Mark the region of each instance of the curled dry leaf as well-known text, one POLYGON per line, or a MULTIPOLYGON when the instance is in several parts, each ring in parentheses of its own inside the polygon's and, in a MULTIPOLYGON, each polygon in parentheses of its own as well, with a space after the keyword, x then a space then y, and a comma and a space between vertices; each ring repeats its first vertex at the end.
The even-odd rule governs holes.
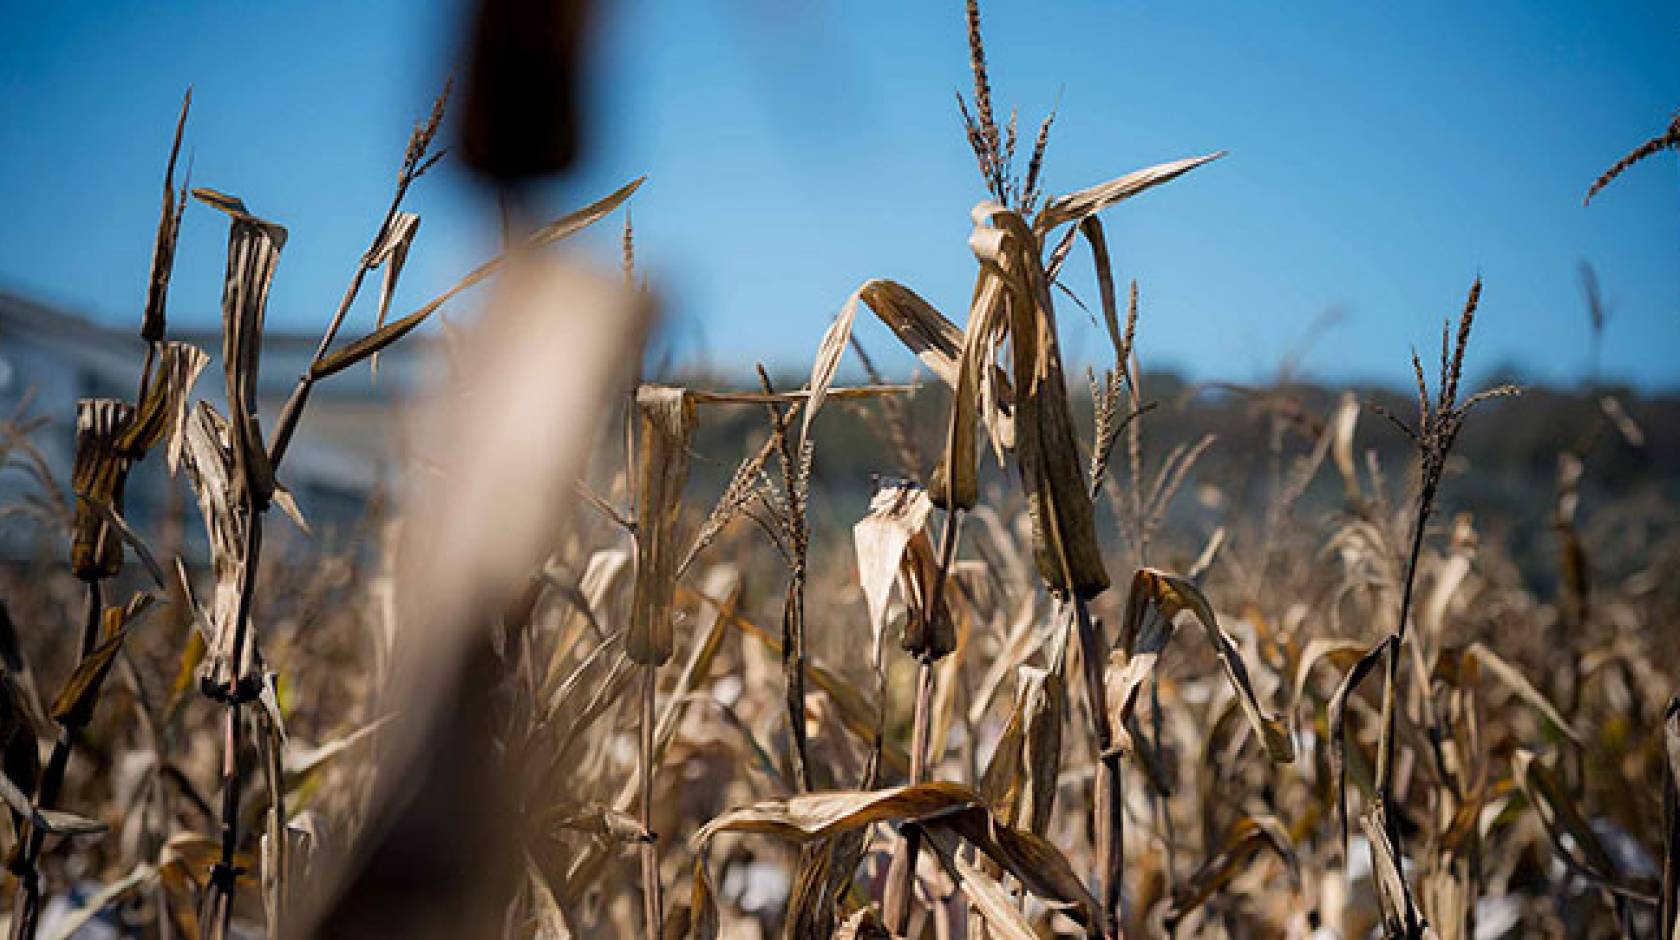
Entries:
POLYGON ((236 483, 258 507, 266 505, 274 490, 274 478, 257 420, 257 396, 261 346, 268 295, 280 254, 287 240, 286 228, 250 214, 240 199, 208 189, 194 189, 193 196, 230 216, 227 264, 222 297, 223 331, 223 364, 226 377, 232 447, 238 469, 236 483))
POLYGON ((1340 834, 1339 847, 1344 864, 1349 845, 1350 823, 1347 806, 1345 715, 1350 696, 1398 641, 1391 635, 1370 648, 1352 667, 1335 689, 1327 707, 1329 744, 1329 754, 1340 834))
POLYGON ((1109 586, 1095 530, 1094 510, 1079 459, 1079 451, 1064 377, 1048 279, 1036 250, 1036 242, 1020 215, 998 206, 983 204, 974 211, 977 227, 969 243, 982 265, 996 272, 1007 290, 1008 325, 1015 392, 1014 443, 1019 471, 1033 525, 1033 540, 1040 577, 1055 593, 1094 597, 1109 586))
POLYGON ((1040 897, 1069 915, 1093 936, 1101 933, 1101 916, 1097 904, 1060 851, 1041 838, 1003 824, 987 810, 979 794, 957 783, 932 782, 871 791, 854 791, 807 794, 780 801, 768 801, 731 811, 709 821, 690 840, 699 855, 714 836, 724 832, 756 832, 805 844, 865 826, 895 820, 916 823, 932 838, 957 836, 969 842, 1040 897))
POLYGON ((1173 631, 1172 620, 1186 609, 1196 617, 1251 727, 1273 761, 1286 764, 1294 760, 1295 748, 1287 716, 1262 710, 1247 667, 1234 643, 1219 625, 1209 602, 1193 581, 1155 569, 1141 568, 1134 575, 1121 628, 1120 651, 1127 657, 1108 681, 1116 696, 1109 701, 1113 716, 1118 716, 1117 729, 1121 731, 1135 704, 1137 694, 1173 631))
POLYGON ((83 580, 99 580, 113 577, 120 572, 122 564, 122 542, 119 534, 106 523, 96 506, 103 504, 121 510, 125 485, 133 459, 118 447, 125 430, 133 423, 134 408, 118 399, 95 398, 78 401, 72 483, 76 498, 76 509, 73 521, 70 557, 72 573, 83 580))
POLYGON ((191 391, 198 377, 209 362, 209 356, 199 348, 180 342, 160 343, 156 372, 135 409, 133 417, 117 440, 118 450, 136 460, 160 442, 167 442, 168 469, 174 475, 179 465, 183 435, 191 391))
POLYGON ((1611 894, 1656 905, 1658 900, 1648 891, 1625 883, 1611 854, 1552 771, 1539 762, 1535 754, 1527 749, 1518 749, 1512 758, 1513 776, 1519 788, 1537 815, 1545 832, 1559 856, 1569 867, 1611 894))
POLYGON ((920 534, 925 539, 926 522, 933 508, 925 490, 913 482, 883 479, 878 484, 870 505, 869 514, 853 526, 853 538, 859 573, 859 582, 865 598, 874 644, 874 661, 879 664, 893 587, 901 581, 907 552, 913 539, 920 534))
POLYGON ((1262 848, 1269 848, 1285 864, 1291 888, 1298 892, 1301 887, 1299 863, 1287 831, 1276 817, 1269 815, 1243 817, 1235 824, 1220 846, 1175 893, 1170 908, 1164 918, 1168 933, 1173 932, 1180 921, 1245 870, 1249 863, 1262 848))
MULTIPOLYGON (((401 211, 395 213, 370 255, 369 268, 384 267, 375 324, 376 331, 385 326, 396 287, 411 247, 420 226, 420 216, 416 213, 401 211)), ((369 358, 372 369, 377 372, 378 359, 376 353, 369 358)))

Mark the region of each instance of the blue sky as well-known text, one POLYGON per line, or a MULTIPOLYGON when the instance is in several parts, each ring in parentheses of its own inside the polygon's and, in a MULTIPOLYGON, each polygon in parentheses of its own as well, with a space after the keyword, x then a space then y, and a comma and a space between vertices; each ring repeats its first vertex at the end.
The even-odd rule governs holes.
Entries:
MULTIPOLYGON (((1611 308, 1604 372, 1649 388, 1680 388, 1680 176, 1672 154, 1647 162, 1582 210, 1583 189, 1610 161, 1663 127, 1680 100, 1680 5, 1477 2, 1226 4, 1106 0, 993 3, 984 12, 997 97, 1029 126, 1060 100, 1045 174, 1051 192, 1082 187, 1149 163, 1225 148, 1232 155, 1106 215, 1120 276, 1141 281, 1144 363, 1237 382, 1265 379, 1330 310, 1340 314, 1302 361, 1307 374, 1331 380, 1406 382, 1409 347, 1428 348, 1478 272, 1487 280, 1471 371, 1513 368, 1529 380, 1577 382, 1588 369, 1588 335, 1578 264, 1594 263, 1611 308)), ((595 64, 594 135, 585 167, 541 195, 556 212, 648 173, 633 206, 641 262, 667 307, 664 341, 689 360, 745 371, 755 358, 798 369, 851 289, 873 275, 903 280, 959 320, 972 282, 967 209, 983 195, 952 98, 968 82, 960 2, 619 2, 607 11, 595 64)), ((0 288, 32 293, 113 322, 138 321, 166 151, 182 89, 196 89, 188 140, 196 183, 233 192, 292 231, 271 300, 271 325, 314 330, 327 317, 382 211, 409 125, 425 108, 458 50, 460 10, 445 2, 0 3, 0 288)), ((425 220, 396 305, 415 306, 492 251, 496 232, 469 177, 449 167, 424 180, 411 202, 425 220)), ((216 316, 226 221, 197 206, 188 211, 172 302, 174 317, 207 326, 216 316)), ((1098 357, 1102 335, 1075 306, 1064 305, 1068 347, 1098 357)), ((603 230, 586 245, 615 264, 616 230, 603 230)), ((861 335, 887 360, 889 337, 871 322, 861 335)), ((1089 269, 1075 264, 1071 283, 1089 285, 1089 269)))

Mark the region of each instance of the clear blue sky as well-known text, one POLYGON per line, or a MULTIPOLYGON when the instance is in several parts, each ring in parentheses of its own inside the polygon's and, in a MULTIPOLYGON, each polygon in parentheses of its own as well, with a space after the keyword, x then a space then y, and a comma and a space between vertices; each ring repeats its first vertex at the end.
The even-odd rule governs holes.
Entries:
MULTIPOLYGON (((1680 102, 1680 4, 1491 2, 1220 4, 1117 0, 990 4, 985 20, 998 98, 1029 126, 1059 97, 1061 110, 1046 166, 1049 189, 1064 192, 1161 160, 1226 148, 1232 156, 1108 213, 1120 275, 1141 280, 1145 365, 1182 367, 1200 378, 1264 379, 1327 309, 1343 314, 1305 358, 1306 371, 1324 378, 1405 382, 1409 346, 1429 347, 1479 271, 1488 283, 1472 357, 1479 375, 1509 365, 1531 380, 1575 381, 1586 372, 1588 336, 1577 265, 1596 264, 1612 311, 1604 371, 1646 387, 1680 388, 1680 173, 1671 154, 1645 163, 1582 210, 1585 185, 1623 152, 1661 129, 1680 102)), ((740 368, 758 358, 797 369, 848 292, 871 275, 902 279, 959 319, 971 285, 967 209, 983 195, 955 113, 953 92, 968 82, 960 2, 625 2, 609 4, 597 60, 596 133, 587 167, 544 196, 559 210, 641 174, 651 179, 633 203, 641 260, 668 305, 667 339, 689 358, 740 368)), ((0 283, 115 322, 138 321, 167 145, 182 89, 196 88, 188 138, 196 183, 230 191, 292 230, 271 301, 271 324, 314 329, 330 312, 385 203, 403 140, 457 53, 459 9, 448 3, 396 2, 0 3, 0 283)), ((423 181, 412 204, 425 218, 397 306, 418 304, 492 250, 494 230, 465 174, 449 169, 423 181)), ((205 326, 216 316, 226 221, 198 206, 187 214, 171 312, 205 326)), ((1098 355, 1101 334, 1066 304, 1069 347, 1098 355)), ((612 261, 616 232, 605 231, 591 247, 612 261)), ((884 354, 889 339, 871 322, 863 337, 884 354)))

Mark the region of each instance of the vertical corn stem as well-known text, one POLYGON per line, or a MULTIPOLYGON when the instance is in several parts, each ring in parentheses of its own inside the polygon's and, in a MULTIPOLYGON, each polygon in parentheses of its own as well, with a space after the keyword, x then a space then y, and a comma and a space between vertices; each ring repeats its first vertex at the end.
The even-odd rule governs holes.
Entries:
POLYGON ((1102 640, 1090 616, 1085 598, 1075 593, 1071 604, 1075 618, 1087 698, 1100 762, 1097 768, 1093 809, 1093 827, 1095 832, 1099 895, 1103 910, 1106 935, 1118 936, 1124 866, 1124 828, 1122 792, 1120 788, 1120 752, 1114 745, 1109 723, 1103 672, 1105 660, 1102 640))
MULTIPOLYGON (((46 834, 25 820, 19 830, 17 858, 11 863, 11 869, 18 880, 12 911, 10 937, 14 940, 33 940, 38 930, 41 897, 39 870, 39 860, 46 834)), ((58 800, 78 730, 70 725, 62 725, 34 795, 34 805, 49 809, 58 800)), ((100 579, 87 580, 83 628, 78 663, 89 655, 97 644, 103 611, 103 594, 100 579)))
MULTIPOLYGON (((644 831, 650 835, 654 832, 652 814, 654 759, 655 698, 657 677, 655 667, 644 664, 640 717, 639 773, 640 777, 640 822, 644 831)), ((659 940, 663 933, 663 916, 658 848, 655 840, 651 839, 640 846, 640 855, 644 917, 644 934, 647 940, 659 940)))
MULTIPOLYGON (((1425 526, 1430 515, 1433 492, 1421 494, 1413 531, 1403 587, 1399 619, 1395 631, 1395 642, 1390 644, 1385 661, 1385 682, 1382 709, 1382 737, 1380 741, 1376 779, 1378 798, 1386 809, 1392 807, 1393 749, 1396 735, 1400 648, 1406 639, 1416 576, 1425 526)), ((1397 854, 1403 853, 1396 823, 1397 813, 1385 811, 1390 836, 1397 854)))
POLYGON ((247 673, 247 650, 256 574, 260 557, 263 510, 248 505, 245 547, 238 606, 236 612, 227 684, 212 693, 226 707, 223 733, 222 802, 219 832, 220 854, 218 861, 212 868, 201 921, 207 937, 216 940, 230 936, 233 904, 239 870, 235 863, 239 839, 240 778, 239 757, 243 735, 243 706, 256 697, 258 680, 247 673))
MULTIPOLYGON (((916 866, 921 844, 921 830, 913 824, 905 824, 890 865, 883 903, 884 926, 896 936, 904 936, 908 929, 916 866)), ((925 652, 919 655, 911 756, 910 783, 915 784, 926 781, 934 677, 932 657, 925 652)), ((945 586, 954 557, 962 510, 953 508, 946 516, 941 535, 939 563, 929 593, 929 602, 920 616, 937 617, 942 604, 945 586)))

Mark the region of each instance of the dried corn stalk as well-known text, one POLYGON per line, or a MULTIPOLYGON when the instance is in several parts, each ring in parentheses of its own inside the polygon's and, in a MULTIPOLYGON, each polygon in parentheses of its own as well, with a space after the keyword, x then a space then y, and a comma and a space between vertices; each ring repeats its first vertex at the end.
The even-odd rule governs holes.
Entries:
POLYGON ((257 389, 262 335, 269 289, 287 234, 286 228, 251 215, 240 198, 202 188, 193 190, 194 197, 230 215, 227 265, 222 300, 223 324, 223 364, 226 375, 229 417, 236 467, 235 484, 256 510, 266 507, 276 487, 257 417, 257 389))
POLYGON ((1015 451, 1033 525, 1034 550, 1041 578, 1055 593, 1090 598, 1109 586, 1096 535, 1093 507, 1080 465, 1078 446, 1063 373, 1048 279, 1035 250, 1036 242, 1021 216, 1000 206, 983 204, 975 213, 978 225, 969 243, 982 264, 999 276, 1005 285, 1015 396, 1015 451))
POLYGON ((637 481, 637 504, 640 514, 636 530, 637 566, 629 629, 625 641, 626 652, 635 662, 657 666, 668 660, 673 652, 672 607, 676 567, 680 552, 676 527, 681 509, 682 492, 688 476, 690 449, 695 423, 695 406, 685 389, 644 385, 636 391, 636 405, 639 417, 637 481))

